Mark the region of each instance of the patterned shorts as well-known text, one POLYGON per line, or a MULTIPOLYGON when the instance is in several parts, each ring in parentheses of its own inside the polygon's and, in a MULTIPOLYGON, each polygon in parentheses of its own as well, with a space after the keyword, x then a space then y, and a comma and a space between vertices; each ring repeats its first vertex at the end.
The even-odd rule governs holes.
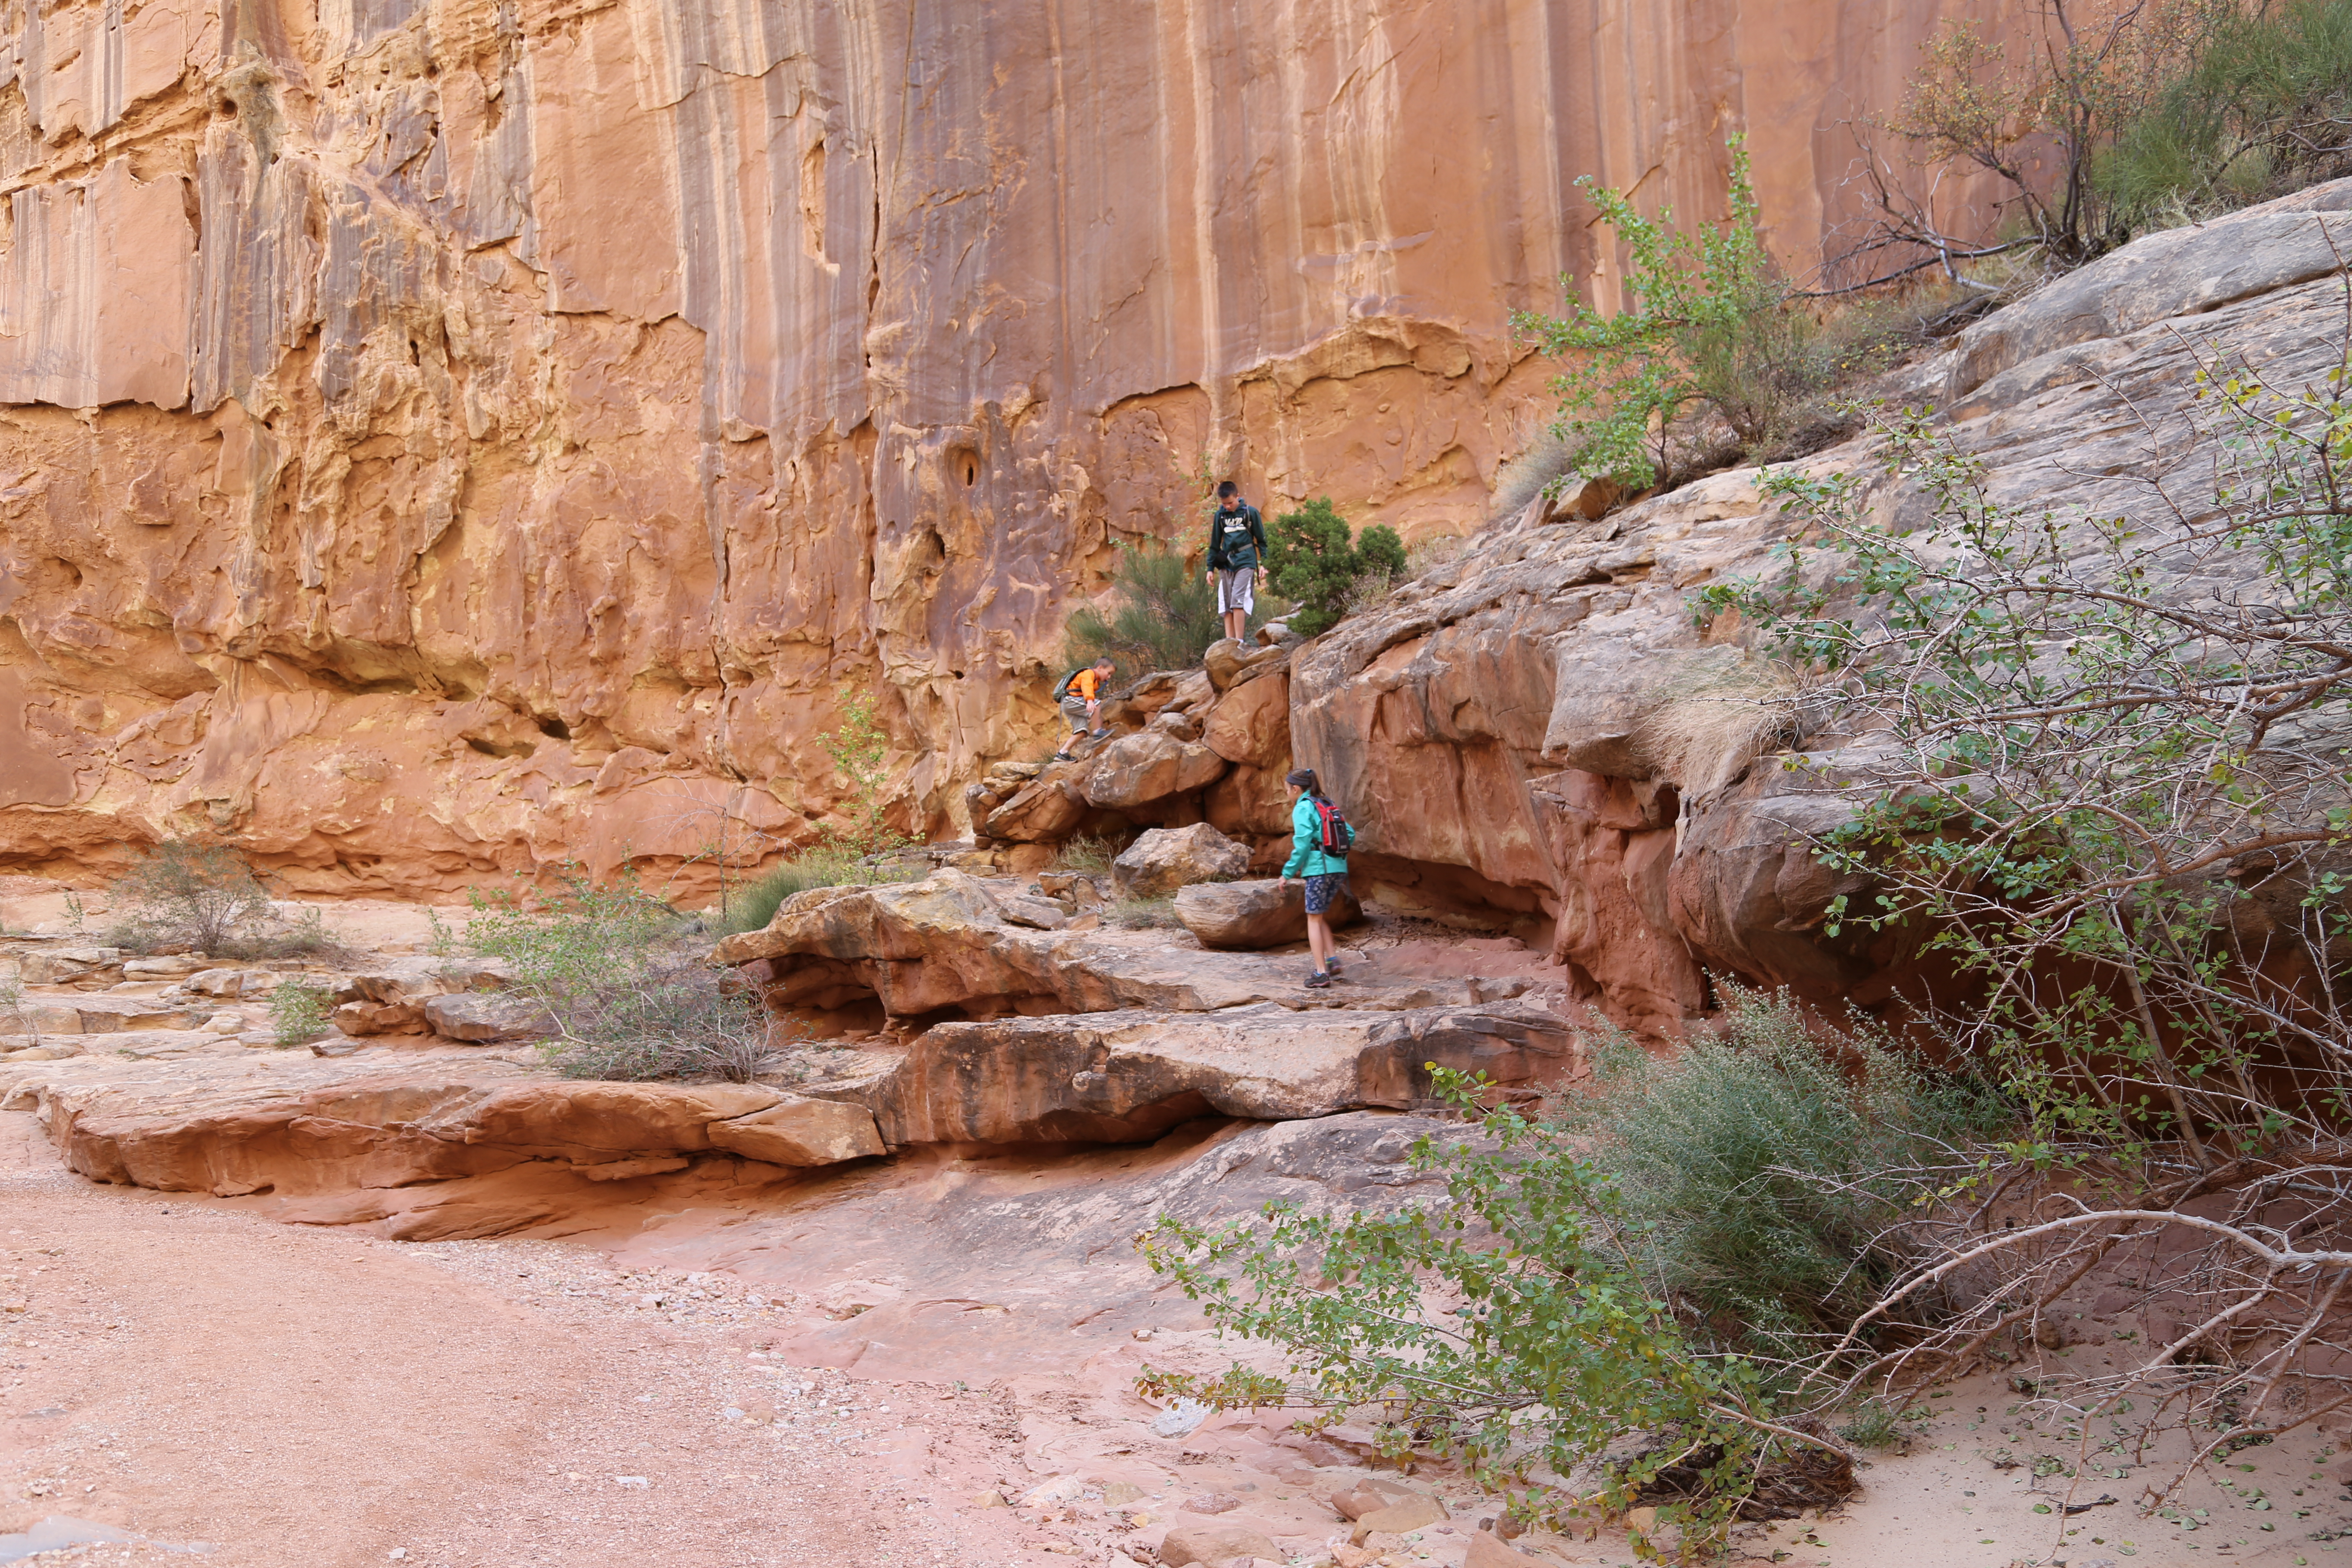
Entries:
POLYGON ((1346 873, 1309 875, 1305 879, 1305 905, 1307 914, 1324 914, 1329 910, 1335 898, 1342 894, 1351 895, 1346 873))

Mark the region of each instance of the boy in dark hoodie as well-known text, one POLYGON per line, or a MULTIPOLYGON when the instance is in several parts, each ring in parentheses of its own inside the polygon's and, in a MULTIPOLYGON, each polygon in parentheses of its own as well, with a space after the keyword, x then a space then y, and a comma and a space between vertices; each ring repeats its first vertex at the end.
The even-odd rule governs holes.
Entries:
POLYGON ((1207 558, 1208 580, 1217 586, 1219 612, 1223 618, 1226 637, 1238 641, 1246 634, 1248 617, 1254 610, 1254 581, 1268 547, 1263 521, 1257 510, 1242 500, 1236 483, 1227 479, 1218 486, 1219 505, 1210 518, 1207 558))

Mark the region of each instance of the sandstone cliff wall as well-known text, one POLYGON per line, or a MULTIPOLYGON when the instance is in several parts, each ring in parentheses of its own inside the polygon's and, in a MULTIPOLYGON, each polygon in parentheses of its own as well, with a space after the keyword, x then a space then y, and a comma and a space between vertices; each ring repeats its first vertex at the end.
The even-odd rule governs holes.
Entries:
POLYGON ((963 787, 1044 730, 1044 676, 1069 604, 1102 585, 1115 540, 1189 532, 1195 470, 1236 471, 1262 501, 1323 493, 1414 537, 1483 522, 1494 472, 1542 419, 1545 370, 1508 339, 1508 308, 1549 302, 1559 272, 1601 270, 1571 182, 1586 172, 1694 211, 1717 199, 1726 132, 1749 131, 1774 244, 1801 265, 1841 216, 1846 115, 1892 102, 1924 32, 1963 4, 1438 0, 1119 4, 784 0, 0 0, 0 865, 89 875, 142 839, 194 829, 230 836, 299 889, 426 893, 570 857, 664 872, 714 847, 750 859, 811 834, 837 796, 819 737, 841 682, 882 692, 908 826, 961 829, 963 787))

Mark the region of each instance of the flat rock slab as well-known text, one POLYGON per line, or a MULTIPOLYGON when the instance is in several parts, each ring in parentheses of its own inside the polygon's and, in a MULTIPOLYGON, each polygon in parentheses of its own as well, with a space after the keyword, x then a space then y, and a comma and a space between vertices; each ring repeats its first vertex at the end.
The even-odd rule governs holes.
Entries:
MULTIPOLYGON (((125 1029, 185 1027, 173 1020, 209 1016, 218 1006, 209 1003, 194 1007, 163 1003, 158 997, 68 992, 26 995, 23 1005, 28 1010, 37 1007, 77 1014, 82 1034, 111 1033, 125 1029)), ((0 1011, 0 1032, 9 1032, 7 1014, 0 1011)))
POLYGON ((594 1179, 607 1167, 676 1170, 691 1156, 727 1152, 771 1164, 820 1165, 882 1152, 868 1112, 842 1101, 819 1101, 763 1085, 688 1085, 568 1080, 471 1051, 369 1052, 339 1059, 246 1048, 232 1037, 219 1042, 230 1058, 164 1062, 114 1056, 0 1065, 0 1107, 36 1113, 71 1169, 94 1180, 174 1191, 299 1195, 407 1186, 497 1173, 536 1161, 594 1179))
POLYGON ((813 889, 787 900, 766 929, 728 938, 714 950, 719 963, 767 964, 766 994, 772 1005, 836 1007, 877 997, 892 1016, 917 1017, 950 1009, 971 1013, 1109 1012, 1127 1008, 1195 1014, 1270 1001, 1287 1006, 1402 1009, 1497 999, 1509 984, 1383 978, 1374 970, 1325 991, 1307 987, 1307 961, 1202 950, 1188 936, 1109 931, 1041 931, 1006 920, 998 896, 976 878, 952 870, 913 884, 813 889))
POLYGON ((1519 1001, 1393 1012, 1330 1010, 1303 1014, 1272 1003, 1181 1016, 1127 1011, 940 1024, 919 1035, 896 1069, 856 1084, 809 1085, 811 1094, 851 1100, 868 1108, 888 1143, 1142 1142, 1181 1122, 1210 1114, 1271 1121, 1310 1119, 1370 1108, 1404 1109, 1433 1102, 1428 1064, 1486 1074, 1504 1087, 1556 1085, 1572 1076, 1579 1063, 1569 1025, 1557 1014, 1519 1001))

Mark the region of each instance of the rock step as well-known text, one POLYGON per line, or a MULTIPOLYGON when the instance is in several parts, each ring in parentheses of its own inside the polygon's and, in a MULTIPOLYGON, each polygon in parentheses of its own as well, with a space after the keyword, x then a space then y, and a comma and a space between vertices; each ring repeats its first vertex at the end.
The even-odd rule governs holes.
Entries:
POLYGON ((865 1106, 888 1144, 1072 1142, 1115 1143, 1148 1141, 1180 1122, 1209 1114, 1269 1121, 1310 1119, 1361 1109, 1407 1109, 1433 1103, 1428 1064, 1486 1074, 1505 1088, 1553 1087, 1572 1078, 1581 1063, 1568 1023, 1547 1009, 1515 1001, 1483 1005, 1427 1007, 1398 1012, 1298 1012, 1270 1003, 1198 1015, 1170 1016, 1137 1010, 940 1024, 919 1036, 894 1067, 851 1081, 803 1086, 808 1093, 865 1106))
POLYGON ((753 965, 772 1006, 835 1008, 876 998, 893 1017, 919 1017, 952 1009, 970 1015, 1108 1012, 1130 1009, 1195 1015, 1273 1001, 1291 1009, 1409 1009, 1488 1002, 1521 993, 1527 981, 1433 980, 1384 977, 1375 963, 1351 966, 1349 982, 1326 990, 1307 987, 1308 959, 1203 950, 1187 935, 1098 930, 1042 931, 1007 919, 1003 897, 966 872, 944 871, 916 884, 814 889, 787 900, 766 929, 727 938, 714 951, 718 962, 753 965))

